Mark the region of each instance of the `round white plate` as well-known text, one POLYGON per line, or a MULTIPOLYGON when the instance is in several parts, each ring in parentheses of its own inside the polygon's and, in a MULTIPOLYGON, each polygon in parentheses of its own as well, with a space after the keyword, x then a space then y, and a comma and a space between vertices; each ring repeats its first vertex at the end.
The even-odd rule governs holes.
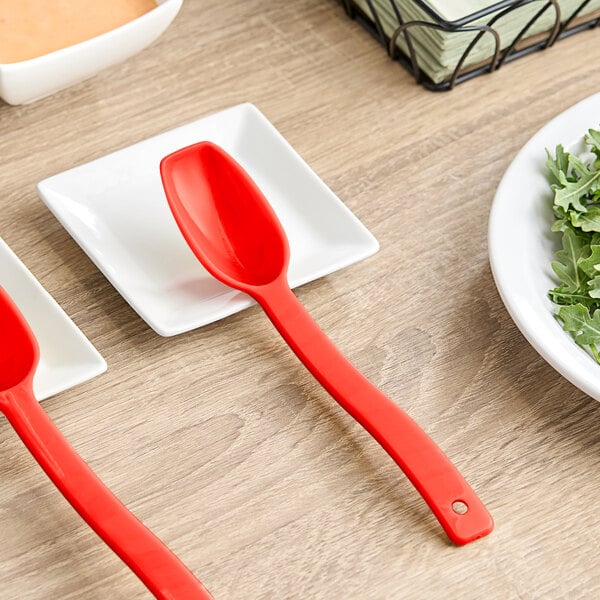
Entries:
POLYGON ((568 150, 577 148, 589 128, 600 128, 600 94, 596 94, 573 106, 552 120, 533 136, 519 152, 507 170, 498 187, 490 213, 488 239, 490 261, 493 275, 501 297, 512 318, 525 337, 546 361, 567 379, 596 400, 600 400, 600 365, 564 331, 554 315, 554 306, 548 297, 548 291, 558 284, 550 265, 560 244, 560 235, 550 231, 553 220, 552 207, 552 192, 549 185, 546 166, 546 147, 553 155, 557 145, 561 144, 568 150))

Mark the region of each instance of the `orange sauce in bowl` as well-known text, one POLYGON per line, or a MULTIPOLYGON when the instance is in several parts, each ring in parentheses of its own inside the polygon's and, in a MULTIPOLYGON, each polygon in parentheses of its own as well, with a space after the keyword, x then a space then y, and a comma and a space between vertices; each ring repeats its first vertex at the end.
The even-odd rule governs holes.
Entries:
POLYGON ((30 59, 76 44, 109 31, 139 17, 157 6, 156 0, 0 0, 0 64, 12 63, 30 59))

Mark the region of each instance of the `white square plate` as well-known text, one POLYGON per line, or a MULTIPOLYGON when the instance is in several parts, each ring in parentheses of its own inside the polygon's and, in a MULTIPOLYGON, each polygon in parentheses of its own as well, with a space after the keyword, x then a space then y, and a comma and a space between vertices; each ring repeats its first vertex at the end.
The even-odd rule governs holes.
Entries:
POLYGON ((4 241, 0 237, 0 284, 14 301, 32 329, 40 349, 40 360, 33 382, 35 398, 42 400, 88 380, 104 372, 107 366, 103 358, 42 286, 20 261, 4 241))
POLYGON ((200 265, 181 234, 169 209, 160 178, 159 165, 162 158, 176 150, 199 141, 212 141, 225 149, 248 171, 272 205, 288 235, 291 253, 289 276, 290 285, 294 287, 328 274, 374 254, 379 247, 375 238, 317 176, 259 110, 251 104, 241 104, 157 136, 44 180, 37 185, 40 197, 96 265, 142 318, 160 335, 171 336, 199 327, 244 309, 254 303, 249 297, 218 282, 200 265))

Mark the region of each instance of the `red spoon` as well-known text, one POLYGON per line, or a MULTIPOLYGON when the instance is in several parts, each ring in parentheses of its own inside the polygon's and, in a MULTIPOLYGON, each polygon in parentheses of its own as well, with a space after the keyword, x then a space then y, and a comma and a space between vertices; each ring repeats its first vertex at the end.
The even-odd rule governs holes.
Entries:
POLYGON ((483 504, 447 457, 415 422, 368 380, 346 359, 309 315, 290 289, 287 279, 289 248, 285 233, 270 205, 252 179, 235 160, 219 147, 209 142, 201 142, 170 154, 161 161, 161 176, 169 205, 182 234, 201 263, 218 280, 253 297, 261 306, 294 352, 334 399, 376 439, 404 472, 423 497, 453 542, 462 545, 489 534, 493 528, 493 520, 483 504))
POLYGON ((41 407, 33 395, 32 382, 39 358, 37 341, 21 313, 5 291, 0 286, 0 408, 34 457, 62 494, 93 529, 137 575, 157 599, 164 600, 211 600, 212 596, 179 559, 117 499, 69 444, 41 407))

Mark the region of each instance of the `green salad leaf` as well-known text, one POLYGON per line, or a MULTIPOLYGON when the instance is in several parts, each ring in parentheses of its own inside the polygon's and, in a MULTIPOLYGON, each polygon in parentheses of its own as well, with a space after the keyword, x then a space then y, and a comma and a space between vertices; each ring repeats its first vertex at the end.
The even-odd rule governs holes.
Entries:
POLYGON ((588 307, 578 304, 561 306, 557 313, 563 324, 564 329, 572 334, 576 342, 582 346, 589 346, 596 360, 600 362, 600 358, 597 347, 597 344, 600 339, 600 311, 597 310, 591 315, 588 307))
POLYGON ((566 228, 563 233, 562 240, 563 249, 557 252, 556 256, 559 260, 553 261, 551 265, 554 271, 562 283, 561 288, 563 292, 568 292, 575 293, 583 288, 586 279, 586 275, 579 263, 588 258, 589 252, 589 244, 586 236, 577 235, 574 229, 566 228))
POLYGON ((596 361, 600 363, 600 145, 600 130, 590 129, 584 139, 586 150, 578 155, 566 151, 561 144, 556 147, 554 156, 547 150, 546 164, 549 174, 550 185, 553 192, 553 210, 555 219, 551 230, 562 235, 562 246, 551 265, 560 283, 549 291, 549 297, 556 306, 556 315, 565 330, 572 335, 576 343, 590 350, 596 361))

